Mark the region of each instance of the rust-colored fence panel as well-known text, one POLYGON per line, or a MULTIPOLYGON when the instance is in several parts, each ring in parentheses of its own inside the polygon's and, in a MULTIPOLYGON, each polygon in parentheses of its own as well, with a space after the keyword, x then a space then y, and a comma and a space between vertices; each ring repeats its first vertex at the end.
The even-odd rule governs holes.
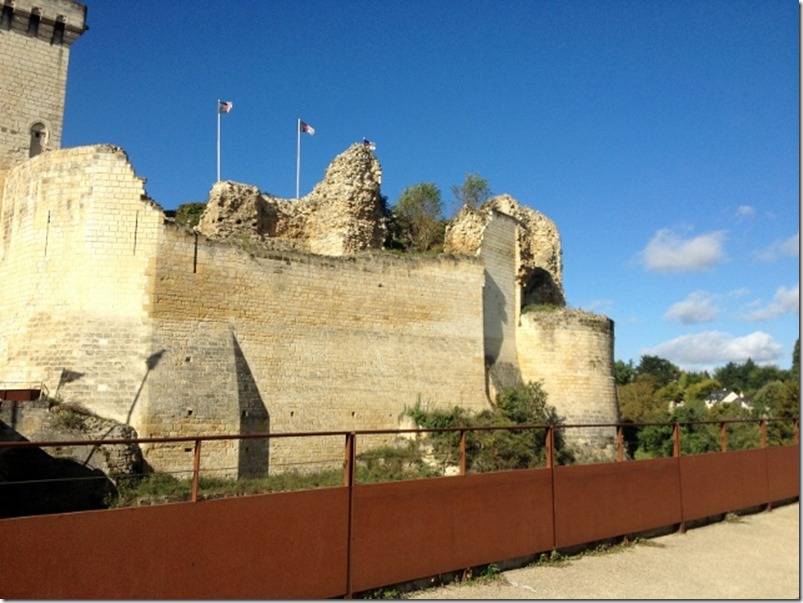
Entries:
POLYGON ((481 474, 354 487, 352 553, 352 591, 358 592, 386 585, 550 550, 553 546, 551 474, 547 468, 487 474, 481 474))
POLYGON ((560 466, 555 469, 555 526, 557 549, 671 525, 681 522, 680 480, 676 458, 659 459, 612 464, 600 464, 581 466, 560 466))
POLYGON ((800 448, 799 444, 766 448, 769 488, 769 501, 777 501, 799 496, 800 488, 800 448))
POLYGON ((683 513, 684 521, 694 520, 768 503, 769 498, 766 449, 752 449, 721 453, 711 453, 680 457, 681 483, 683 499, 683 513))
MULTIPOLYGON (((377 484, 354 485, 354 433, 327 432, 303 434, 275 434, 271 438, 344 436, 344 486, 143 507, 0 519, 0 597, 35 599, 281 599, 338 597, 406 581, 668 526, 799 496, 800 444, 692 456, 552 468, 531 469, 377 484)), ((201 440, 260 437, 247 435, 179 438, 172 441, 194 441, 197 453, 191 498, 195 501, 200 471, 201 440)), ((0 441, 0 448, 87 445, 73 442, 29 443, 0 441)), ((102 444, 131 442, 106 440, 102 444)))
POLYGON ((272 494, 230 499, 2 520, 0 543, 0 589, 3 597, 34 599, 117 599, 150 598, 160 599, 317 598, 337 596, 346 593, 348 488, 328 489, 272 494))
POLYGON ((38 400, 41 395, 42 391, 41 389, 0 389, 0 400, 19 402, 20 401, 33 401, 38 400))

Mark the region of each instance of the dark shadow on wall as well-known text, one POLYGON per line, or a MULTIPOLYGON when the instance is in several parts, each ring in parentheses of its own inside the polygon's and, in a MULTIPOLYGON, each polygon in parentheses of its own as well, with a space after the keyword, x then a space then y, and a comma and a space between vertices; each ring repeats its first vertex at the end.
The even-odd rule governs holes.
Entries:
POLYGON ((508 320, 504 293, 489 272, 485 269, 485 281, 483 291, 483 318, 484 340, 484 351, 486 364, 494 364, 498 359, 501 352, 504 334, 504 326, 508 320))
POLYGON ((164 355, 167 350, 163 349, 150 355, 146 360, 146 371, 129 409, 125 424, 130 425, 131 418, 135 407, 138 401, 146 381, 149 375, 157 366, 163 355, 164 355))
POLYGON ((521 300, 522 306, 531 305, 548 305, 565 306, 565 299, 562 290, 554 281, 553 277, 548 271, 541 268, 535 268, 525 279, 522 285, 522 291, 521 300))
MULTIPOLYGON (((99 469, 92 469, 71 459, 54 457, 38 447, 22 448, 0 448, 0 518, 102 509, 107 507, 107 501, 117 493, 112 481, 99 469)), ((0 420, 0 441, 29 441, 5 423, 0 420)))
MULTIPOLYGON (((260 394, 256 383, 247 361, 237 339, 236 335, 232 330, 232 338, 237 384, 238 404, 240 431, 241 435, 265 433, 269 433, 270 427, 270 416, 260 394)), ((269 472, 269 438, 247 438, 240 441, 238 460, 238 476, 242 478, 254 478, 267 476, 269 472)))

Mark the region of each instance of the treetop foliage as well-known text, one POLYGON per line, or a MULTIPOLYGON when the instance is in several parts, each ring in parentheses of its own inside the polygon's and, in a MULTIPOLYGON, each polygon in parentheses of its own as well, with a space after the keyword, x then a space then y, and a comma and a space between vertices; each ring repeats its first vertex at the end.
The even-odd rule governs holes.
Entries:
POLYGON ((488 181, 477 173, 467 173, 464 181, 462 185, 452 185, 451 190, 459 206, 467 206, 473 209, 477 208, 490 198, 491 194, 491 190, 488 181))

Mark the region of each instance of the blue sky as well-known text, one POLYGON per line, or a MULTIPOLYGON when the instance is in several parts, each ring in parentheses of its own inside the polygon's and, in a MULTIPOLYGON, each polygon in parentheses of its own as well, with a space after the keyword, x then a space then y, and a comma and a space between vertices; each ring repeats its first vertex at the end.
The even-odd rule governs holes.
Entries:
POLYGON ((452 215, 451 188, 471 172, 487 178, 494 194, 506 193, 553 219, 561 232, 567 305, 604 314, 616 321, 615 358, 637 362, 642 354, 658 355, 692 371, 747 360, 788 368, 799 331, 799 107, 799 4, 791 0, 435 0, 425 1, 235 0, 225 3, 143 0, 87 0, 89 30, 72 46, 62 146, 109 143, 123 147, 151 197, 167 210, 189 201, 205 201, 216 176, 216 99, 234 102, 233 110, 221 118, 221 178, 253 184, 274 196, 295 197, 297 118, 315 127, 315 137, 304 135, 301 145, 301 196, 309 192, 335 156, 363 137, 374 141, 383 172, 382 192, 393 204, 406 186, 434 181, 452 215))

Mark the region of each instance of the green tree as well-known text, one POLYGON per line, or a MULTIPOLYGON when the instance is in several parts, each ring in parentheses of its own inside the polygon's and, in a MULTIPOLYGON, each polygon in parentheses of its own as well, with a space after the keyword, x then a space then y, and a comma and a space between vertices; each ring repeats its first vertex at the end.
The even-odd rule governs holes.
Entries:
POLYGON ((792 364, 790 370, 790 377, 795 380, 800 380, 800 342, 798 337, 794 345, 792 357, 792 364))
POLYGON ((442 211, 441 193, 435 184, 430 182, 419 184, 405 188, 402 192, 394 208, 394 216, 398 226, 398 235, 405 250, 424 252, 430 250, 438 241, 442 241, 445 224, 440 220, 442 211))
POLYGON ((632 360, 629 360, 627 364, 620 360, 616 360, 614 364, 614 379, 616 385, 625 385, 634 381, 636 376, 634 365, 632 360))
MULTIPOLYGON (((756 448, 760 446, 760 435, 759 426, 754 423, 732 423, 726 424, 727 450, 738 450, 750 448, 756 448)), ((720 403, 712 406, 708 411, 708 420, 736 420, 752 418, 751 411, 738 403, 720 403)), ((709 430, 714 439, 720 438, 720 425, 710 425, 709 430)))
POLYGON ((783 387, 778 393, 778 400, 773 413, 773 419, 781 419, 785 421, 770 421, 767 427, 768 445, 786 445, 794 443, 794 425, 793 420, 799 420, 800 414, 800 382, 794 378, 784 382, 783 387))
POLYGON ((777 380, 768 383, 761 387, 752 397, 752 416, 755 418, 770 418, 776 415, 778 411, 781 399, 784 393, 785 385, 782 381, 777 380))
POLYGON ((684 389, 684 399, 691 401, 704 401, 707 396, 722 389, 722 384, 716 380, 708 378, 689 385, 684 389))
POLYGON ((725 388, 738 392, 743 392, 748 391, 750 382, 750 373, 757 367, 751 358, 741 364, 730 362, 714 371, 714 378, 721 382, 725 388))
POLYGON ((452 185, 451 190, 459 206, 466 206, 473 209, 477 208, 490 198, 491 194, 491 190, 487 180, 480 176, 479 174, 467 173, 464 181, 462 185, 452 185))
POLYGON ((659 420, 663 412, 669 409, 667 405, 655 397, 655 390, 651 380, 638 380, 622 386, 617 386, 617 393, 620 409, 620 417, 623 422, 643 423, 659 420))
MULTIPOLYGON (((680 427, 681 453, 685 455, 716 451, 720 450, 720 443, 707 424, 682 424, 680 427)), ((644 455, 648 457, 667 457, 673 454, 672 425, 652 425, 642 428, 638 435, 639 447, 644 455)), ((707 415, 705 405, 697 402, 687 402, 682 406, 676 407, 672 412, 667 412, 660 418, 660 422, 676 422, 681 423, 707 420, 707 415)))
POLYGON ((680 376, 681 372, 679 368, 669 361, 657 356, 643 355, 636 370, 638 379, 649 379, 653 381, 655 389, 658 389, 677 380, 680 376))

